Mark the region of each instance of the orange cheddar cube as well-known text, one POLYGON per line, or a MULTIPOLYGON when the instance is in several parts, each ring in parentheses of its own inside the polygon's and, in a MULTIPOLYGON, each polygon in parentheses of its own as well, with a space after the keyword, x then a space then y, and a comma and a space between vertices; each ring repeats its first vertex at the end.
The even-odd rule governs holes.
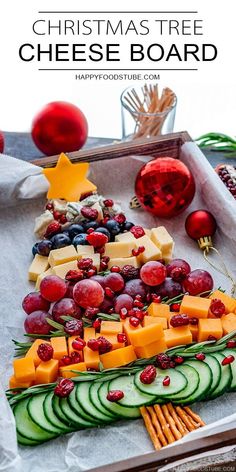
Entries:
POLYGON ((217 340, 221 338, 223 335, 223 331, 221 319, 211 319, 207 318, 209 319, 199 319, 198 330, 198 342, 208 341, 207 340, 210 335, 214 336, 217 340))
POLYGON ((164 352, 167 350, 167 346, 164 337, 157 341, 146 345, 142 347, 134 347, 135 352, 138 358, 149 358, 162 352, 164 352))
POLYGON ((223 330, 223 334, 225 335, 235 330, 236 330, 236 314, 232 313, 228 313, 228 314, 221 317, 221 321, 223 330))
POLYGON ((105 336, 107 334, 111 334, 116 335, 123 332, 123 326, 121 322, 113 321, 101 321, 100 334, 105 336))
POLYGON ((89 339, 94 339, 96 336, 95 328, 91 327, 87 327, 85 328, 84 329, 84 341, 87 343, 89 339))
POLYGON ((137 359, 133 346, 130 345, 120 349, 114 350, 104 354, 100 355, 100 359, 102 364, 103 364, 104 369, 113 368, 125 365, 137 359))
POLYGON ((164 337, 166 344, 168 348, 177 346, 179 345, 188 344, 192 342, 192 335, 190 330, 188 326, 181 326, 183 327, 171 328, 164 330, 164 337))
POLYGON ((192 337, 193 341, 197 342, 198 336, 198 325, 193 325, 189 324, 189 328, 192 334, 192 337))
POLYGON ((29 382, 33 382, 35 379, 35 367, 33 359, 30 357, 24 357, 26 358, 16 359, 13 361, 14 375, 17 381, 25 383, 29 382))
POLYGON ((196 296, 185 295, 181 303, 180 308, 180 313, 186 314, 190 317, 203 318, 207 318, 208 316, 208 312, 210 307, 211 301, 209 298, 204 298, 196 296))
POLYGON ((59 369, 60 376, 67 378, 77 377, 78 375, 79 374, 75 372, 71 372, 71 370, 84 371, 86 371, 86 365, 84 362, 80 362, 80 363, 71 364, 67 366, 64 366, 59 369))
POLYGON ((151 316, 158 317, 164 317, 168 319, 170 315, 170 309, 169 305, 165 304, 152 302, 149 306, 147 310, 149 315, 151 316))
MULTIPOLYGON (((27 358, 32 358, 34 362, 35 367, 36 367, 40 364, 41 360, 38 355, 37 352, 38 348, 40 344, 45 343, 45 340, 37 339, 33 342, 33 344, 32 345, 27 352, 25 356, 27 358)), ((48 343, 50 342, 48 341, 47 341, 48 343)))
POLYGON ((163 328, 161 324, 162 323, 156 323, 143 327, 139 327, 132 329, 132 327, 128 326, 129 320, 130 319, 127 319, 127 323, 124 325, 124 329, 130 342, 133 346, 144 346, 153 342, 157 341, 161 338, 163 337, 163 328))
POLYGON ((32 381, 26 382, 17 381, 17 380, 14 375, 12 375, 9 380, 9 387, 10 389, 17 388, 29 388, 33 383, 32 381))
POLYGON ((210 299, 219 299, 224 303, 226 310, 226 314, 235 312, 236 310, 236 299, 231 297, 228 295, 224 293, 219 290, 215 290, 210 296, 210 299))
POLYGON ((163 329, 167 329, 167 318, 163 317, 145 316, 143 322, 143 327, 145 327, 152 324, 158 323, 162 325, 163 329))
POLYGON ((84 361, 85 364, 87 369, 90 368, 94 369, 98 369, 99 367, 100 361, 100 357, 98 352, 97 351, 93 351, 88 347, 86 346, 83 351, 84 361))
POLYGON ((54 359, 45 362, 41 362, 37 368, 36 369, 36 374, 35 383, 40 384, 45 384, 50 383, 55 381, 58 375, 58 360, 54 359))
POLYGON ((102 336, 108 340, 112 345, 112 350, 121 348, 125 346, 125 345, 124 341, 123 343, 118 342, 117 335, 118 334, 105 334, 97 333, 96 335, 96 339, 97 338, 101 336, 102 336))
POLYGON ((63 356, 68 355, 67 343, 66 342, 66 337, 62 336, 58 337, 52 337, 50 341, 54 351, 53 356, 54 359, 60 360, 63 356))

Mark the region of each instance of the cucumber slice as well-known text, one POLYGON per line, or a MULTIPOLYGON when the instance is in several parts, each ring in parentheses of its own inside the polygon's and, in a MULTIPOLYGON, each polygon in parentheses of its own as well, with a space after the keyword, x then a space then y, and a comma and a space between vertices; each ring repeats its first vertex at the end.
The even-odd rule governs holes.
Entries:
POLYGON ((75 424, 77 429, 82 429, 88 427, 92 427, 97 424, 84 418, 80 415, 80 410, 78 406, 77 411, 77 413, 72 409, 68 401, 68 398, 61 398, 59 402, 60 407, 65 415, 68 419, 70 421, 75 424))
POLYGON ((49 440, 56 437, 58 435, 50 433, 39 426, 30 418, 27 407, 28 403, 30 399, 29 398, 20 401, 15 407, 14 412, 16 423, 16 428, 18 433, 25 438, 31 441, 36 441, 39 443, 49 440))
POLYGON ((112 419, 117 420, 117 416, 114 414, 108 411, 102 404, 100 400, 98 395, 98 391, 101 386, 101 382, 93 382, 90 387, 89 390, 89 396, 95 408, 108 416, 110 416, 112 421, 112 419))
POLYGON ((106 413, 103 413, 96 408, 91 401, 89 395, 89 391, 91 384, 91 382, 82 382, 78 384, 77 383, 76 394, 76 398, 79 404, 84 410, 86 413, 91 415, 95 420, 100 422, 101 424, 104 423, 108 423, 112 422, 112 419, 110 415, 105 412, 106 413))
POLYGON ((40 444, 40 442, 29 439, 23 436, 17 431, 17 439, 18 443, 24 446, 35 446, 40 444))
POLYGON ((44 413, 47 419, 52 425, 57 427, 60 428, 61 432, 64 433, 68 433, 73 431, 73 429, 68 426, 68 421, 65 417, 65 422, 64 422, 58 417, 56 415, 53 409, 52 404, 52 399, 55 393, 51 392, 46 395, 43 405, 44 413))
POLYGON ((197 388, 193 394, 188 397, 187 397, 180 403, 184 404, 188 404, 187 405, 203 399, 208 391, 211 385, 213 376, 210 367, 203 361, 199 361, 195 359, 193 360, 188 359, 185 365, 189 365, 191 367, 195 369, 199 376, 199 383, 197 388))
POLYGON ((68 428, 74 431, 76 430, 77 426, 77 422, 75 421, 73 421, 65 415, 61 408, 60 403, 60 398, 57 396, 53 395, 52 400, 52 407, 55 414, 68 428))
POLYGON ((236 350, 235 351, 232 349, 227 349, 221 352, 224 356, 233 355, 235 358, 235 359, 230 365, 231 373, 232 377, 230 386, 229 387, 229 391, 236 391, 236 350))
POLYGON ((171 397, 171 401, 175 404, 181 404, 183 400, 187 398, 193 394, 197 389, 200 381, 199 376, 196 370, 190 366, 188 365, 183 365, 176 366, 176 370, 182 373, 187 379, 187 385, 184 390, 176 394, 172 394, 171 397))
POLYGON ((187 385, 187 380, 185 376, 180 372, 173 368, 174 369, 167 369, 165 370, 157 369, 157 375, 154 381, 150 384, 143 384, 140 380, 140 371, 135 374, 134 378, 134 382, 137 388, 142 392, 156 397, 165 398, 169 399, 172 394, 176 394, 183 391, 187 385), (164 386, 163 381, 166 376, 170 376, 170 382, 169 386, 164 386))
POLYGON ((31 419, 39 426, 46 431, 50 433, 58 435, 61 434, 62 430, 58 427, 54 426, 50 423, 45 415, 43 406, 45 398, 45 393, 41 393, 39 394, 31 397, 27 405, 28 412, 31 419))
POLYGON ((114 379, 109 382, 108 391, 115 390, 122 390, 124 393, 124 397, 116 403, 123 406, 123 407, 133 407, 139 407, 148 404, 152 403, 156 399, 155 395, 151 396, 146 394, 142 392, 135 386, 134 381, 134 375, 127 375, 114 379))
POLYGON ((209 366, 212 372, 212 381, 210 386, 205 397, 204 396, 204 400, 208 400, 209 399, 211 394, 216 388, 219 385, 221 377, 221 367, 219 362, 216 358, 211 355, 206 355, 204 362, 205 363, 209 366))
POLYGON ((217 387, 212 391, 210 396, 207 398, 211 400, 216 398, 224 393, 230 388, 232 377, 230 365, 225 365, 224 367, 221 363, 225 356, 218 352, 216 352, 211 354, 213 357, 217 359, 220 364, 221 372, 221 376, 220 381, 217 387))
POLYGON ((77 399, 77 386, 76 384, 74 389, 71 393, 68 398, 68 402, 73 412, 77 415, 78 419, 81 418, 85 421, 86 421, 89 427, 91 427, 96 426, 100 424, 98 420, 97 420, 90 414, 86 412, 85 411, 81 406, 77 399))
POLYGON ((121 417, 127 419, 135 419, 140 417, 141 416, 139 408, 137 408, 131 407, 133 408, 124 407, 121 405, 117 403, 111 402, 107 400, 107 396, 109 387, 109 381, 105 381, 107 382, 102 383, 98 391, 99 400, 106 410, 111 413, 117 416, 117 420, 121 417))

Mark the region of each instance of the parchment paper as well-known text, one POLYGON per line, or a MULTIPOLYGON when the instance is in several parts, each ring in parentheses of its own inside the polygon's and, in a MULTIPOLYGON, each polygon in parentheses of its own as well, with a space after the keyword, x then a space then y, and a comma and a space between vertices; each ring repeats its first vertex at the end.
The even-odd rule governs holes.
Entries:
MULTIPOLYGON (((1 249, 0 266, 1 281, 0 286, 1 313, 0 324, 0 343, 1 347, 0 378, 2 388, 6 388, 8 378, 12 372, 13 345, 11 339, 23 340, 23 325, 25 317, 21 308, 22 297, 34 288, 27 280, 27 270, 31 260, 31 247, 35 241, 33 233, 34 220, 42 211, 45 201, 46 182, 43 176, 39 175, 39 169, 27 163, 11 158, 0 156, 0 245, 1 249)), ((129 202, 134 193, 134 181, 137 173, 146 158, 132 157, 91 163, 90 179, 95 182, 100 193, 120 201, 125 212, 130 220, 147 227, 164 224, 175 239, 175 256, 186 258, 190 263, 193 269, 204 268, 212 273, 216 287, 221 286, 229 291, 230 285, 226 278, 208 266, 196 244, 187 237, 184 230, 184 222, 187 214, 194 209, 207 208, 216 216, 219 226, 219 230, 214 238, 215 245, 223 254, 228 266, 235 276, 236 202, 215 174, 203 155, 193 143, 183 145, 181 158, 191 169, 196 179, 197 191, 193 203, 182 215, 171 220, 160 220, 141 210, 129 210, 129 202)), ((15 472, 37 472, 47 470, 47 472, 77 472, 153 451, 153 449, 141 420, 130 421, 122 421, 112 426, 73 433, 44 444, 35 448, 17 448, 14 423, 14 419, 2 390, 0 394, 0 471, 15 472)), ((213 401, 194 405, 194 410, 200 414, 209 426, 190 434, 182 441, 224 430, 236 425, 236 394, 227 394, 213 401)))

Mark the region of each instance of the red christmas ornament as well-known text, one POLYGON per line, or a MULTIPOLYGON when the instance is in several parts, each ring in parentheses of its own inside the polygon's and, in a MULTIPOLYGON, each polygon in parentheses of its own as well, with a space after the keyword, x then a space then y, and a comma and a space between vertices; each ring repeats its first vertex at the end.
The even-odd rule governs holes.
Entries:
POLYGON ((2 132, 0 130, 0 153, 2 153, 4 149, 4 137, 2 132))
POLYGON ((80 109, 74 105, 66 102, 53 102, 46 105, 33 120, 31 134, 36 145, 44 154, 49 155, 58 154, 62 152, 71 152, 79 150, 84 144, 87 138, 88 132, 88 126, 86 118, 80 109))
POLYGON ((205 210, 198 210, 189 214, 186 220, 185 224, 185 228, 188 235, 192 239, 197 241, 201 249, 206 249, 212 246, 212 242, 211 238, 215 233, 217 226, 216 221, 213 215, 209 211, 205 210))
POLYGON ((141 168, 136 178, 135 187, 135 192, 138 199, 143 208, 158 217, 169 218, 177 215, 187 208, 193 199, 195 191, 195 184, 194 179, 191 173, 184 163, 179 160, 168 157, 163 157, 150 161, 141 168))

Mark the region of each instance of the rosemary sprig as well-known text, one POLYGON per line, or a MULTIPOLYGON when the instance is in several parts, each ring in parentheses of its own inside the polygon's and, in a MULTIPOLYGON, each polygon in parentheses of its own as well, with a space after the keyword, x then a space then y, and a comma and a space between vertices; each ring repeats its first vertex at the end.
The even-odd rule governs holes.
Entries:
POLYGON ((32 345, 32 342, 28 342, 26 343, 17 341, 17 340, 12 339, 12 340, 16 347, 15 348, 15 352, 14 357, 23 356, 24 356, 32 345))
POLYGON ((11 389, 6 390, 6 395, 11 406, 12 406, 19 402, 19 401, 37 394, 51 391, 55 388, 56 384, 57 383, 52 383, 48 384, 41 384, 30 387, 26 389, 17 388, 11 389), (18 392, 19 390, 19 393, 15 393, 16 391, 18 392))

